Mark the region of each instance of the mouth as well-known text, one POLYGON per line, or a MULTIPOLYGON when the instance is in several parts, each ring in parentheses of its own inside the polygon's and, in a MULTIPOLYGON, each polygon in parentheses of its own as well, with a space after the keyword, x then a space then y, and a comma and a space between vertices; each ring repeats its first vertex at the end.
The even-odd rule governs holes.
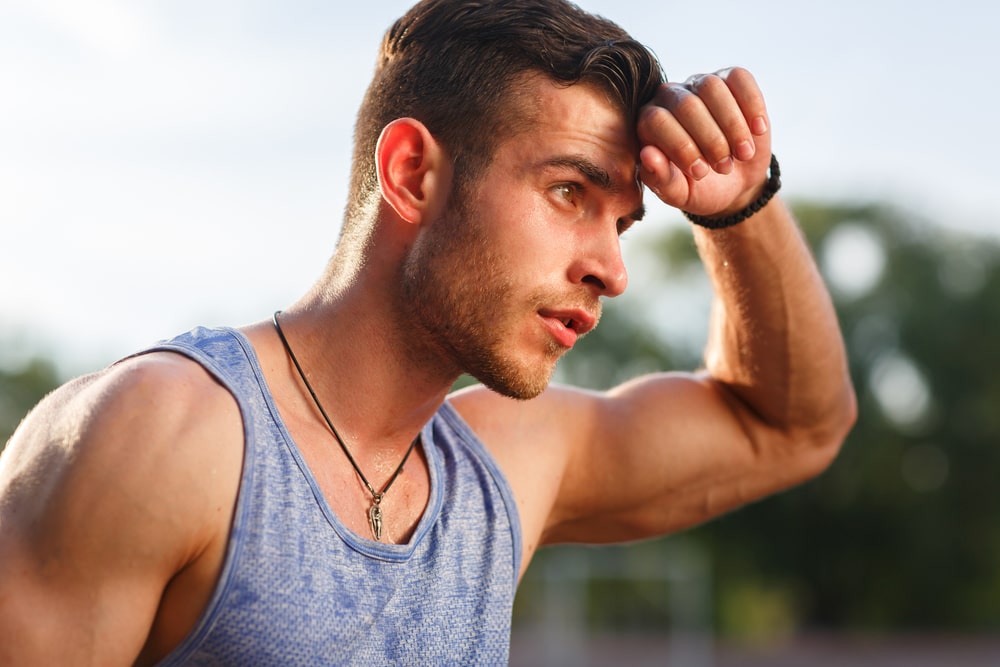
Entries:
POLYGON ((558 318, 565 328, 572 330, 581 336, 587 333, 593 329, 596 323, 594 318, 589 315, 578 317, 568 317, 558 318))
POLYGON ((543 310, 539 313, 544 320, 549 323, 549 327, 559 342, 566 347, 572 347, 576 340, 590 331, 596 326, 597 316, 584 309, 571 309, 567 310, 543 310))

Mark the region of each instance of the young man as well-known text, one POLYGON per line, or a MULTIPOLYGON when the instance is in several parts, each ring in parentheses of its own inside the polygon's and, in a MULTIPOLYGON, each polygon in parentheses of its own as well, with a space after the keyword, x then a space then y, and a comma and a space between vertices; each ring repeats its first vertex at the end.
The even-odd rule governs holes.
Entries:
POLYGON ((809 478, 830 464, 855 415, 839 329, 826 291, 793 220, 775 194, 778 183, 765 104, 752 76, 740 68, 664 85, 655 58, 614 25, 556 0, 426 0, 389 30, 358 121, 350 203, 336 254, 315 287, 282 314, 237 331, 199 329, 60 388, 37 407, 10 441, 0 466, 0 664, 503 664, 507 658, 510 612, 517 581, 540 545, 562 542, 614 542, 661 535, 685 528, 809 478), (643 185, 664 201, 687 212, 717 295, 704 373, 651 375, 601 393, 547 385, 555 362, 598 322, 601 297, 615 297, 627 286, 618 235, 643 216, 643 185), (462 371, 475 375, 483 385, 447 396, 462 371))

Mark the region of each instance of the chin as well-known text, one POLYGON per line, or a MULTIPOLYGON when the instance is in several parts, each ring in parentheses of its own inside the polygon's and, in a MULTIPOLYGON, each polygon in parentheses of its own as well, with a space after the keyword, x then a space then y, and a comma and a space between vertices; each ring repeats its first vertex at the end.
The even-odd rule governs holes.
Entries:
POLYGON ((509 361, 492 364, 489 369, 484 369, 480 372, 470 372, 474 377, 491 390, 504 396, 518 400, 530 400, 541 394, 549 385, 558 356, 545 358, 534 363, 526 363, 516 364, 509 361))
POLYGON ((512 399, 524 401, 530 400, 535 398, 543 392, 548 385, 548 380, 543 383, 527 385, 525 384, 514 386, 509 383, 500 384, 484 382, 483 384, 495 392, 512 399))

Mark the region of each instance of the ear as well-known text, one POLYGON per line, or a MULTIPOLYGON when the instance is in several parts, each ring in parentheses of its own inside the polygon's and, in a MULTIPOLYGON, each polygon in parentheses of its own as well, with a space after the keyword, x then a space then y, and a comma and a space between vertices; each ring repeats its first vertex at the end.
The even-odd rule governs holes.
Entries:
POLYGON ((447 198, 450 181, 450 160, 443 148, 420 121, 410 118, 401 118, 391 122, 383 129, 376 147, 376 164, 378 181, 382 196, 402 220, 410 223, 419 224, 440 207, 447 198))

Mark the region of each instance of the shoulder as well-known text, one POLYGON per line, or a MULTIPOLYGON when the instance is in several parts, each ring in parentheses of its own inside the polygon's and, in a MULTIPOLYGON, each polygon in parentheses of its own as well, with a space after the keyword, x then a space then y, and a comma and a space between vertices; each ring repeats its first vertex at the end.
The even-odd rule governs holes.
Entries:
POLYGON ((522 401, 507 399, 479 386, 454 393, 449 400, 496 457, 518 499, 527 542, 534 539, 536 544, 557 541, 607 542, 649 536, 651 532, 622 534, 622 514, 632 507, 642 507, 661 490, 664 498, 674 486, 697 487, 703 479, 704 431, 703 423, 722 419, 710 385, 689 374, 663 373, 645 376, 603 392, 553 384, 534 400, 522 401), (694 460, 696 470, 686 475, 683 460, 694 460))
POLYGON ((543 446, 547 449, 558 448, 571 439, 574 433, 582 432, 587 424, 601 409, 603 395, 553 384, 536 398, 529 400, 510 399, 479 385, 453 392, 449 397, 449 402, 490 450, 499 457, 514 455, 523 450, 522 443, 531 442, 530 448, 535 454, 544 455, 546 451, 537 451, 543 446))
MULTIPOLYGON (((205 507, 222 502, 238 480, 242 457, 242 428, 235 399, 195 362, 172 353, 153 353, 131 358, 102 371, 73 380, 46 397, 23 421, 0 458, 0 504, 15 510, 10 515, 28 520, 26 525, 49 530, 50 534, 73 533, 77 520, 93 532, 145 538, 167 546, 208 540, 213 527, 205 521, 205 507), (228 484, 210 483, 212 474, 230 478, 228 484)), ((44 535, 24 534, 28 541, 45 539, 44 535)))
POLYGON ((167 352, 155 352, 130 358, 96 373, 73 380, 46 397, 25 419, 10 441, 11 455, 26 462, 40 456, 57 465, 84 473, 90 465, 99 466, 105 476, 112 471, 120 471, 126 479, 154 482, 152 489, 180 481, 172 477, 172 473, 180 474, 190 482, 192 473, 181 473, 193 464, 220 464, 235 444, 241 445, 242 430, 236 399, 199 364, 183 356, 167 352))
POLYGON ((524 549, 523 568, 529 562, 534 551, 545 539, 545 534, 559 517, 556 511, 560 495, 579 442, 588 438, 608 404, 606 394, 553 384, 537 397, 526 401, 507 398, 478 385, 455 392, 449 396, 449 401, 495 458, 508 481, 517 500, 523 534, 524 549))
POLYGON ((17 650, 52 652, 58 649, 45 638, 48 630, 72 638, 71 645, 105 657, 124 651, 134 657, 149 633, 166 586, 179 572, 215 567, 226 540, 242 467, 242 427, 235 399, 196 363, 173 353, 153 353, 126 360, 102 371, 76 379, 51 393, 26 417, 0 456, 0 505, 4 518, 0 539, 0 569, 16 569, 22 576, 0 583, 0 625, 21 636, 17 650), (5 597, 24 607, 51 610, 43 628, 32 615, 20 616, 14 606, 1 603, 5 597), (96 636, 110 639, 91 643, 96 636))
MULTIPOLYGON (((216 428, 224 429, 236 412, 235 399, 199 364, 183 356, 167 352, 154 352, 129 358, 101 371, 75 379, 51 393, 27 416, 11 441, 17 447, 20 441, 53 440, 65 447, 89 445, 95 448, 143 444, 138 448, 154 455, 158 444, 184 444, 186 436, 203 434, 216 428)), ((183 449, 173 451, 183 455, 183 449)))

